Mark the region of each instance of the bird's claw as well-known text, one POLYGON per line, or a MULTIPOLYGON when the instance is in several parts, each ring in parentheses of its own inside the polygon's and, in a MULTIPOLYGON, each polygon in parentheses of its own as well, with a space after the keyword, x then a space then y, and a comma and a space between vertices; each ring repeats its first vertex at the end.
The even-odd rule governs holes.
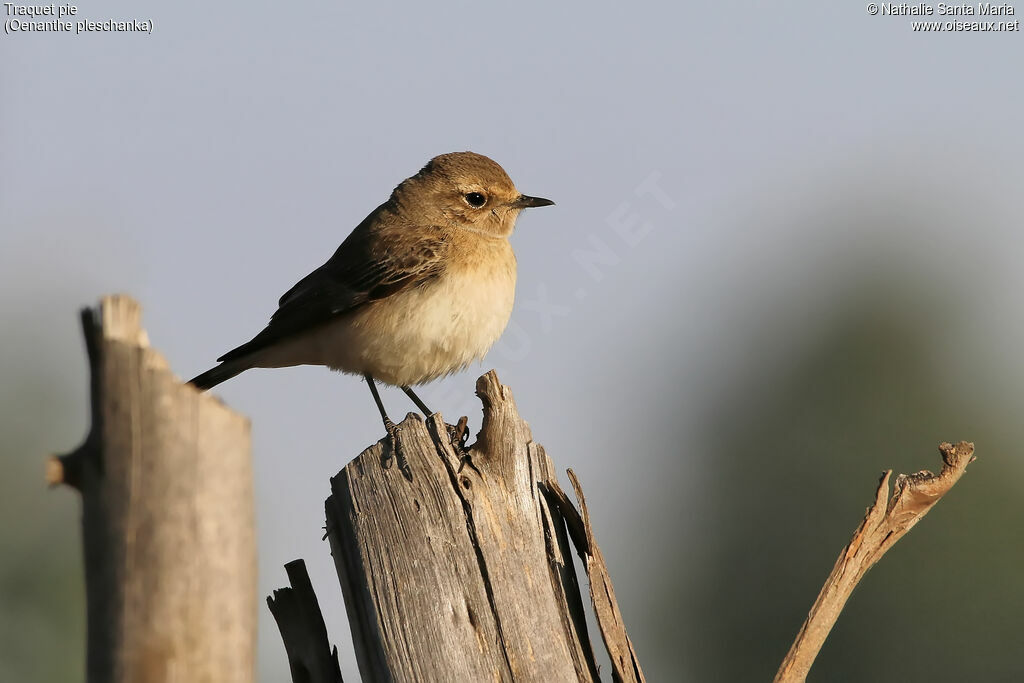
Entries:
POLYGON ((389 419, 385 419, 385 427, 391 442, 391 452, 386 454, 384 461, 384 467, 389 469, 393 461, 397 461, 398 468, 408 480, 412 481, 412 473, 400 435, 402 430, 389 419))
POLYGON ((447 429, 451 444, 456 453, 461 455, 467 452, 466 444, 468 440, 468 417, 462 416, 459 420, 457 426, 447 425, 447 429))
POLYGON ((450 438, 452 447, 459 458, 459 463, 458 472, 461 473, 464 467, 468 466, 475 471, 480 472, 472 460, 472 455, 467 443, 469 438, 468 425, 468 418, 463 415, 455 426, 448 425, 448 434, 450 438))

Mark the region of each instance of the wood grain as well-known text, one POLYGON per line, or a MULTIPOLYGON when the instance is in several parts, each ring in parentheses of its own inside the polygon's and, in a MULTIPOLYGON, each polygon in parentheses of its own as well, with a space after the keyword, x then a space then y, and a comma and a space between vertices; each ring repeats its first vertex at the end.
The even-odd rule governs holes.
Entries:
POLYGON ((83 309, 82 318, 91 370, 92 428, 82 447, 49 463, 49 481, 71 485, 81 492, 88 624, 87 677, 88 682, 251 682, 254 678, 256 619, 256 564, 249 422, 214 398, 180 382, 161 355, 151 348, 140 324, 140 306, 127 296, 105 297, 97 310, 83 309))
POLYGON ((402 424, 401 437, 414 476, 411 483, 395 468, 382 467, 391 446, 385 439, 364 451, 332 480, 332 495, 326 503, 328 535, 345 599, 361 674, 365 681, 598 681, 562 510, 546 494, 555 480, 553 465, 518 413, 511 393, 491 372, 478 379, 477 392, 484 405, 483 427, 467 453, 453 447, 446 424, 438 414, 424 422, 412 413, 402 424))

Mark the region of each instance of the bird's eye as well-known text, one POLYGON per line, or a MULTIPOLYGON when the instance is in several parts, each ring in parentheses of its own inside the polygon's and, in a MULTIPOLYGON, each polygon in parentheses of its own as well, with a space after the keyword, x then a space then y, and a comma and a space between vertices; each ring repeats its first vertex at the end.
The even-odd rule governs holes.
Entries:
POLYGON ((484 194, 477 192, 468 192, 464 197, 467 203, 474 208, 480 208, 486 203, 487 199, 484 194))

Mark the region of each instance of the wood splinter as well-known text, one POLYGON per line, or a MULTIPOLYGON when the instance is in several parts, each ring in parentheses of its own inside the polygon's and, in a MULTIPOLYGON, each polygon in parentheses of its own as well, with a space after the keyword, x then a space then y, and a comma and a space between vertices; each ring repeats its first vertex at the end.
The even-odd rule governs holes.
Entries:
POLYGON ((343 683, 337 649, 330 646, 325 623, 304 562, 300 559, 287 563, 285 567, 291 586, 276 590, 267 599, 268 606, 280 630, 289 662, 292 680, 313 683, 343 683))

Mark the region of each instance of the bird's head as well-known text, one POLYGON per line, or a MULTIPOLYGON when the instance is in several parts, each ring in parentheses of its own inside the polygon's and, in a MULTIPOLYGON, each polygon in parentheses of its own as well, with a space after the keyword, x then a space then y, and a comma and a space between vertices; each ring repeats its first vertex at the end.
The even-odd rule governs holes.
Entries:
POLYGON ((450 225, 491 237, 506 238, 512 234, 520 211, 525 208, 553 205, 551 200, 523 195, 518 191, 506 172, 496 162, 485 156, 471 152, 456 152, 435 157, 416 174, 399 185, 391 197, 405 218, 418 224, 450 225))

